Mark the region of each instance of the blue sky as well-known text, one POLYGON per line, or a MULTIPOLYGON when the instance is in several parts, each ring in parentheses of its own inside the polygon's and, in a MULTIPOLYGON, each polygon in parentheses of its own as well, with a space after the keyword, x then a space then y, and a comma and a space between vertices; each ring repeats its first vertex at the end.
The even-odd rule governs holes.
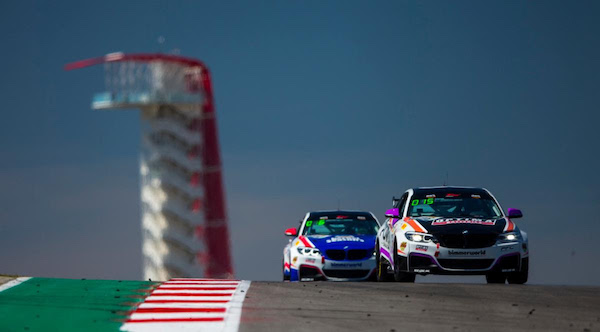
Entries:
POLYGON ((102 67, 63 72, 64 63, 117 51, 148 52, 180 50, 182 54, 203 60, 213 73, 236 272, 241 279, 279 280, 284 228, 294 226, 306 211, 340 207, 372 210, 381 220, 393 197, 410 187, 442 184, 448 174, 449 184, 480 186, 490 189, 505 207, 519 207, 526 215, 518 224, 529 232, 532 251, 532 282, 560 284, 600 284, 600 268, 589 263, 596 260, 594 243, 600 228, 600 198, 598 113, 600 5, 594 1, 562 2, 481 1, 445 2, 380 1, 240 2, 219 3, 183 1, 157 2, 6 1, 0 4, 0 29, 4 32, 0 92, 4 104, 0 132, 0 263, 4 272, 45 276, 140 278, 138 177, 139 115, 135 112, 94 112, 89 107, 92 94, 103 90, 102 67), (167 39, 161 47, 156 41, 160 35, 167 39))

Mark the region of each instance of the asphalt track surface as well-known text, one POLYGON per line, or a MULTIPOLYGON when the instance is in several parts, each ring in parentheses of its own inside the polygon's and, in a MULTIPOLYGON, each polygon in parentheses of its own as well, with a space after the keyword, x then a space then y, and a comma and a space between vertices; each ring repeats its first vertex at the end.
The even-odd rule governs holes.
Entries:
POLYGON ((262 331, 442 331, 600 331, 600 287, 520 285, 376 283, 372 282, 352 283, 314 282, 300 283, 252 282, 244 303, 240 327, 241 332, 262 331))

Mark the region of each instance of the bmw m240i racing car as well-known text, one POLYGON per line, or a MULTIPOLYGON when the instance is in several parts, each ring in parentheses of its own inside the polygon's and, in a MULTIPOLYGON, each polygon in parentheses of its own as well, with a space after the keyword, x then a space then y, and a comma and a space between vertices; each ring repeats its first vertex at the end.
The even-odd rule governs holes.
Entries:
POLYGON ((375 216, 370 212, 348 211, 321 211, 307 213, 298 228, 288 228, 284 234, 294 238, 284 247, 283 258, 283 279, 294 281, 325 280, 347 281, 352 280, 364 280, 370 277, 374 278, 376 265, 374 251, 376 235, 379 228, 379 224, 375 216))
POLYGON ((400 199, 393 199, 393 208, 386 212, 386 224, 382 226, 378 233, 376 247, 377 281, 385 281, 393 279, 404 282, 414 282, 416 274, 474 274, 485 275, 488 283, 508 283, 521 284, 527 282, 529 259, 527 234, 519 229, 511 219, 523 217, 519 209, 509 209, 506 215, 496 200, 488 190, 479 188, 452 187, 411 188, 403 194, 400 199))

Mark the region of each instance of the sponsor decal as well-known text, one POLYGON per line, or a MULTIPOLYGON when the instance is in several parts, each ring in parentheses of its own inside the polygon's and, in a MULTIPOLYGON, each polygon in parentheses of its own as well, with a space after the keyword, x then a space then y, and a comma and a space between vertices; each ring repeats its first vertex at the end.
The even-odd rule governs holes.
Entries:
POLYGON ((349 236, 336 236, 326 240, 326 243, 343 242, 366 242, 362 239, 351 235, 349 236))
POLYGON ((308 263, 313 263, 313 265, 316 261, 316 259, 312 258, 307 258, 304 260, 308 263))
POLYGON ((433 226, 447 225, 456 224, 476 224, 480 225, 491 226, 495 225, 496 221, 496 220, 471 219, 465 218, 456 218, 458 219, 450 218, 442 218, 434 220, 431 224, 433 226))
POLYGON ((296 241, 294 245, 297 246, 300 244, 300 241, 296 241))
POLYGON ((428 269, 414 269, 414 272, 419 273, 430 273, 430 270, 428 269))
POLYGON ((403 251, 404 251, 407 245, 407 242, 402 242, 400 245, 400 250, 403 251))
POLYGON ((360 220, 366 220, 366 217, 362 216, 357 216, 357 219, 360 220))
POLYGON ((446 194, 446 197, 458 197, 461 195, 459 194, 450 193, 446 194))
POLYGON ((296 264, 296 263, 298 259, 298 257, 294 257, 292 261, 292 264, 296 264))
POLYGON ((502 269, 502 272, 514 272, 517 270, 513 268, 511 269, 502 269))
POLYGON ((512 246, 505 246, 501 248, 501 251, 507 251, 512 250, 515 248, 512 246))
POLYGON ((416 245, 415 250, 420 251, 424 251, 424 252, 428 251, 428 246, 422 245, 416 245))
POLYGON ((486 250, 469 251, 461 250, 449 250, 448 253, 449 255, 454 256, 481 256, 486 254, 486 250))
POLYGON ((480 195, 476 195, 474 194, 470 196, 473 198, 479 199, 482 197, 480 195))
POLYGON ((408 224, 404 223, 403 223, 401 227, 402 230, 405 230, 407 228, 408 224))
POLYGON ((437 196, 434 194, 430 194, 425 196, 427 197, 425 198, 434 198, 437 196))
POLYGON ((333 263, 332 261, 331 266, 332 267, 362 267, 362 263, 333 263))
POLYGON ((337 218, 335 219, 347 219, 348 217, 349 216, 339 215, 335 217, 337 218))

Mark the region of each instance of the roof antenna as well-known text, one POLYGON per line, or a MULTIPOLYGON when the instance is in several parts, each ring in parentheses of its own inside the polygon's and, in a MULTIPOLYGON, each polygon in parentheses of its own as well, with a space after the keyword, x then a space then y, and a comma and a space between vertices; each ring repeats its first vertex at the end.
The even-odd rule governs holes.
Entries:
POLYGON ((340 200, 338 197, 337 202, 337 210, 340 211, 340 200))
POLYGON ((446 171, 446 177, 444 181, 443 186, 447 186, 448 184, 448 171, 446 171))

